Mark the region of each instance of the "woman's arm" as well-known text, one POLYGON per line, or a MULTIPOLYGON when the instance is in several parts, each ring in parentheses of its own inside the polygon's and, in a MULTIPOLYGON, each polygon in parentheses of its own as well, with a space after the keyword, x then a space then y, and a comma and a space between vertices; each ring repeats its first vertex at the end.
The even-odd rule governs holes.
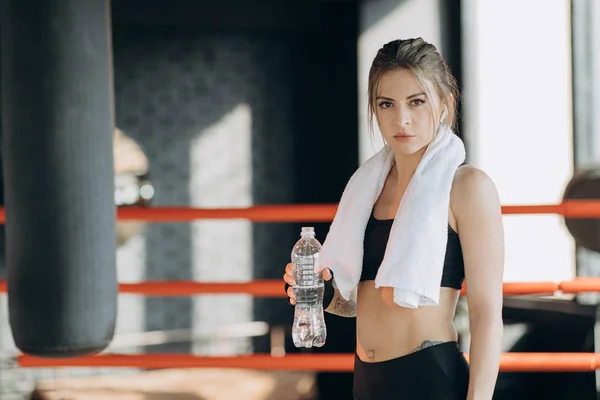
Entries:
POLYGON ((491 400, 493 395, 499 369, 503 328, 502 312, 503 298, 504 248, 504 235, 500 202, 495 185, 485 173, 472 167, 462 167, 457 173, 452 196, 451 207, 457 222, 465 264, 466 284, 471 336, 469 356, 470 362, 470 378, 467 400, 491 400))
POLYGON ((349 318, 356 317, 356 303, 352 299, 346 300, 341 296, 338 289, 334 289, 334 293, 333 298, 329 305, 325 310, 326 312, 343 317, 347 317, 349 318))

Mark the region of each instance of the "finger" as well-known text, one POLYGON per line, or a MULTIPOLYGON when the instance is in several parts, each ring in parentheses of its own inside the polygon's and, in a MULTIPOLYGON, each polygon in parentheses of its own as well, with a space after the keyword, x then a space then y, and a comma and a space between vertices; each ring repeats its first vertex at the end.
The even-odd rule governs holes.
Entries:
POLYGON ((331 271, 328 269, 324 269, 322 275, 324 280, 329 281, 332 277, 331 271))
POLYGON ((295 295, 294 291, 292 287, 290 287, 289 289, 288 287, 287 294, 291 299, 295 299, 295 295))
POLYGON ((295 284, 294 280, 290 275, 286 274, 284 274, 283 277, 284 281, 288 284, 294 286, 295 284))
POLYGON ((290 280, 285 282, 291 285, 295 285, 296 283, 294 279, 293 270, 293 266, 291 263, 287 263, 285 271, 286 271, 286 275, 288 276, 290 280))

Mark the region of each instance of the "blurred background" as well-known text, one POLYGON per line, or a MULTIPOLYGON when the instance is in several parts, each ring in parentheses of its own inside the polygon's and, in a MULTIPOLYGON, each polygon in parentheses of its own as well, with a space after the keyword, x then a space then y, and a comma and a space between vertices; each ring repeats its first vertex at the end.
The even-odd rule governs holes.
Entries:
MULTIPOLYGON (((558 204, 575 173, 600 161, 600 57, 591 50, 600 48, 600 2, 593 0, 263 0, 252 1, 118 0, 111 3, 114 60, 116 205, 216 207, 337 202, 351 173, 382 146, 377 131, 373 140, 368 131, 366 113, 367 73, 373 57, 382 44, 397 38, 422 37, 439 48, 459 82, 463 97, 459 133, 467 145, 468 162, 486 171, 496 183, 503 204, 558 204)), ((206 400, 239 398, 268 400, 351 399, 352 373, 272 373, 234 370, 154 371, 95 369, 20 369, 11 361, 16 353, 8 325, 5 295, 0 296, 0 399, 21 399, 30 396, 47 399, 153 399, 206 400)), ((318 240, 323 240, 329 224, 255 223, 238 220, 202 220, 191 223, 119 223, 118 273, 121 283, 154 280, 245 281, 256 279, 280 279, 302 225, 314 225, 318 240)), ((191 353, 201 355, 278 354, 299 352, 292 346, 290 330, 294 310, 282 299, 263 299, 242 295, 160 298, 120 295, 117 334, 109 351, 125 353, 191 353)), ((506 216, 506 281, 563 281, 579 276, 600 276, 599 254, 576 244, 561 216, 506 216)), ((535 298, 526 296, 506 298, 504 351, 595 351, 596 294, 574 297, 535 298)), ((596 399, 596 373, 501 373, 495 398, 596 399)), ((328 342, 313 352, 354 352, 354 320, 327 315, 328 342)), ((463 347, 468 352, 468 312, 463 301, 456 316, 463 347)))

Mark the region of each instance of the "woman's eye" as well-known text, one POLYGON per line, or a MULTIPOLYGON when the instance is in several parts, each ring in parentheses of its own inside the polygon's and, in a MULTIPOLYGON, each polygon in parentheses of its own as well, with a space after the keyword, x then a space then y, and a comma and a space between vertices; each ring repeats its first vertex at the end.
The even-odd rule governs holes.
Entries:
POLYGON ((379 107, 385 109, 390 107, 393 105, 389 102, 381 102, 380 104, 379 102, 379 107))

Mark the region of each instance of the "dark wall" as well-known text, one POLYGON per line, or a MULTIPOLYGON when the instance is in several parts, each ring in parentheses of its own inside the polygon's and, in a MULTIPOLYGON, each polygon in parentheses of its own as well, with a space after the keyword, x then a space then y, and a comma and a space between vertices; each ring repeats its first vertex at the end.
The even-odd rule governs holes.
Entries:
MULTIPOLYGON (((290 2, 241 4, 235 3, 205 5, 196 11, 192 8, 182 12, 181 2, 147 4, 142 11, 126 1, 114 4, 115 95, 117 124, 142 145, 150 158, 150 173, 157 192, 156 205, 189 205, 189 149, 191 138, 243 101, 252 108, 252 194, 254 204, 309 203, 336 202, 358 161, 356 59, 357 8, 354 2, 290 2)), ((192 279, 190 224, 150 224, 147 230, 146 279, 192 279)), ((280 279, 292 246, 299 236, 300 224, 253 224, 254 279, 280 279)), ((192 321, 192 304, 189 298, 148 298, 146 309, 146 330, 190 328, 192 321)), ((255 299, 254 320, 290 326, 294 311, 283 299, 255 299)), ((353 343, 353 321, 347 320, 337 324, 353 343)), ((189 345, 156 347, 152 351, 188 352, 189 345)), ((268 352, 270 344, 267 337, 255 341, 255 352, 268 352)), ((334 320, 330 325, 332 339, 325 350, 336 351, 336 324, 334 320)), ((324 239, 329 224, 314 224, 318 237, 324 239)), ((347 344, 342 351, 353 351, 347 344)), ((286 347, 294 352, 290 341, 286 347)))

